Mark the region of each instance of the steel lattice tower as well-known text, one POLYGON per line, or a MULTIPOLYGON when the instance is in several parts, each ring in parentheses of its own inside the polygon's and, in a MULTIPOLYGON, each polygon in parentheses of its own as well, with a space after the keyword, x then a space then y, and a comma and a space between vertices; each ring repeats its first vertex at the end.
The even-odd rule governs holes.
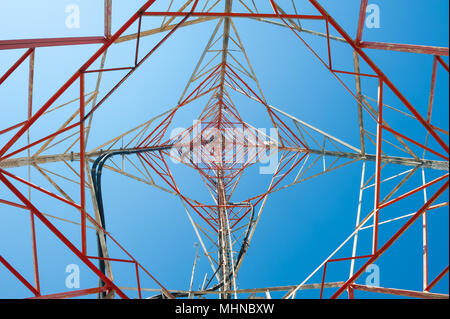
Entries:
MULTIPOLYGON (((34 283, 2 254, 0 262, 29 292, 31 296, 38 298, 68 298, 98 294, 100 298, 128 297, 124 287, 117 286, 113 262, 132 264, 135 268, 137 286, 126 289, 137 291, 139 298, 186 298, 214 296, 226 299, 263 293, 269 299, 272 292, 284 292, 285 299, 298 297, 301 290, 318 289, 322 298, 325 288, 333 289, 332 299, 347 293, 353 299, 355 290, 417 298, 448 298, 448 294, 437 293, 432 290, 449 272, 448 265, 440 273, 429 275, 427 212, 448 209, 448 128, 435 125, 432 117, 438 70, 448 73, 449 48, 362 41, 368 0, 362 0, 355 38, 350 36, 324 7, 327 1, 307 0, 286 1, 268 0, 194 0, 148 1, 114 33, 111 26, 112 0, 105 0, 105 35, 98 37, 56 38, 0 41, 0 50, 15 50, 19 58, 0 76, 0 86, 5 85, 19 67, 28 61, 28 117, 0 130, 0 203, 4 208, 13 207, 30 212, 34 283), (300 284, 284 287, 237 289, 236 280, 268 198, 271 194, 354 163, 361 163, 362 169, 356 224, 353 233, 300 284), (214 274, 200 291, 189 290, 172 291, 167 289, 108 232, 101 185, 103 168, 172 194, 181 200, 206 258, 214 274), (360 145, 356 147, 268 103, 235 24, 235 19, 249 19, 282 27, 304 45, 318 61, 354 99, 357 108, 360 145), (86 148, 95 114, 138 69, 178 30, 214 20, 215 28, 177 104, 162 114, 90 150, 86 148), (373 287, 356 283, 366 269, 380 258, 414 223, 422 221, 423 291, 416 291, 395 287, 373 287), (98 287, 68 292, 40 293, 46 279, 40 276, 35 221, 40 222, 99 279, 98 287), (36 51, 46 47, 83 45, 96 43, 100 48, 43 104, 33 111, 33 80, 36 51), (411 104, 401 91, 369 56, 371 50, 383 52, 397 51, 432 57, 431 88, 426 113, 411 104), (237 193, 243 177, 257 162, 278 155, 279 160, 265 191, 239 197, 237 193), (192 199, 177 181, 171 161, 176 161, 202 179, 210 200, 192 199), (50 113, 74 102, 78 108, 68 119, 56 125, 49 134, 30 139, 30 129, 38 125, 50 113), (260 106, 260 110, 276 131, 275 135, 264 132, 241 114, 242 106, 235 102, 236 95, 260 106), (43 211, 41 202, 30 197, 30 189, 77 211, 80 220, 74 222, 43 211), (134 41, 133 65, 106 67, 107 53, 123 43, 134 41), (194 124, 186 130, 173 134, 179 114, 193 103, 207 98, 200 115, 191 113, 194 124), (385 221, 381 212, 423 193, 424 201, 415 201, 415 212, 405 215, 400 212, 385 221), (408 119, 423 131, 425 142, 400 130, 392 112, 408 119), (351 270, 338 282, 326 282, 327 267, 339 262, 348 262, 351 270), (341 69, 333 52, 334 43, 344 46, 351 54, 354 69, 341 69), (365 229, 371 229, 370 254, 358 254, 359 234, 365 229), (55 221, 75 223, 81 239, 78 244, 67 236, 55 221), (123 77, 106 91, 99 92, 101 80, 116 72, 125 72, 123 77), (402 224, 387 240, 380 240, 380 226, 394 221, 402 224), (87 252, 87 231, 95 231, 99 253, 94 257, 87 252), (30 181, 30 168, 39 172, 54 190, 30 181), (142 47, 146 37, 164 35, 150 50, 143 52, 142 47), (55 176, 78 183, 77 192, 69 191, 56 180, 55 176), (143 30, 144 19, 162 19, 161 27, 150 30, 143 30), (325 33, 303 27, 302 22, 322 22, 325 33), (322 39, 324 46, 318 51, 306 40, 305 35, 322 39), (364 94, 363 88, 369 82, 379 93, 375 100, 364 94), (152 290, 140 286, 143 276, 150 278, 158 287, 152 290), (352 255, 341 258, 335 257, 346 244, 352 245, 352 255), (53 145, 68 141, 70 145, 63 153, 53 153, 53 145), (110 256, 109 245, 118 246, 126 258, 110 256), (114 162, 115 158, 126 159, 134 169, 128 171, 114 162), (93 91, 87 89, 87 77, 96 75, 96 85, 93 91), (64 165, 65 171, 54 172, 45 165, 58 163, 64 165), (154 4, 167 2, 167 11, 153 11, 154 4), (296 9, 306 4, 314 14, 303 14, 296 9), (322 283, 309 280, 323 271, 322 283), (415 174, 421 174, 421 184, 410 182, 415 174), (73 99, 62 104, 61 97, 71 93, 73 99), (395 107, 387 105, 387 96, 399 103, 395 107), (23 173, 18 168, 28 168, 28 180, 23 173), (363 194, 373 188, 373 199, 363 194), (372 164, 374 168, 373 176, 367 177, 372 164), (357 84, 349 87, 349 79, 357 84), (395 173, 389 167, 401 169, 395 173), (217 283, 207 288, 214 279, 217 283), (323 163, 323 169, 315 169, 323 163)), ((8 117, 8 112, 2 111, 2 117, 8 117)))

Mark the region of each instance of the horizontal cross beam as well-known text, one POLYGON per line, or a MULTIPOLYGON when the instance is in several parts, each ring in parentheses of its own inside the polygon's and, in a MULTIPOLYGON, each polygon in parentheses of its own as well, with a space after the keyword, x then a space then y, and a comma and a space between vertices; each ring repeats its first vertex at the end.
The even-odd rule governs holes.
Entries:
POLYGON ((105 43, 106 38, 101 36, 93 36, 91 37, 72 37, 52 38, 30 39, 6 40, 0 41, 0 50, 4 50, 19 49, 28 48, 45 47, 60 46, 79 45, 92 44, 105 43))
MULTIPOLYGON (((0 161, 0 168, 4 169, 7 168, 21 167, 29 165, 38 164, 36 165, 65 161, 78 161, 80 158, 80 153, 63 153, 65 154, 48 155, 44 155, 36 157, 31 157, 11 158, 0 161)), ((419 160, 412 158, 389 156, 382 156, 382 162, 384 163, 401 165, 415 167, 417 166, 436 170, 449 171, 449 161, 427 160, 423 159, 419 160)), ((367 154, 363 155, 358 153, 336 151, 320 150, 308 149, 310 150, 296 148, 280 147, 278 151, 287 151, 309 153, 318 155, 351 159, 356 159, 374 162, 376 161, 376 155, 367 154)), ((90 158, 95 158, 107 152, 102 150, 86 152, 86 156, 90 158)), ((111 151, 118 151, 125 150, 132 151, 137 149, 130 148, 132 149, 117 149, 111 151)))

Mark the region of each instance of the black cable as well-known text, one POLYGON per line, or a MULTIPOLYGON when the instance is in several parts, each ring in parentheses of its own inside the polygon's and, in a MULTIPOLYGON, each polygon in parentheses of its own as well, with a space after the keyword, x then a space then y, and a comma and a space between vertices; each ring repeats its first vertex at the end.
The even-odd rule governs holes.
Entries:
MULTIPOLYGON (((127 155, 168 150, 174 148, 174 144, 169 146, 148 148, 142 149, 127 150, 109 151, 99 156, 94 162, 91 169, 91 174, 97 206, 103 229, 106 231, 106 227, 101 185, 101 179, 103 167, 107 160, 112 157, 118 155, 127 155)), ((235 265, 235 270, 237 270, 238 265, 248 246, 248 239, 254 220, 254 208, 252 205, 252 212, 249 225, 235 265)), ((103 251, 101 247, 100 233, 97 231, 97 244, 98 254, 100 258, 104 258, 103 251)), ((103 259, 99 259, 99 268, 102 273, 106 275, 105 261, 103 259)), ((216 291, 224 285, 223 281, 215 286, 205 291, 216 291)), ((189 296, 189 294, 181 293, 176 293, 172 296, 183 298, 189 296)), ((106 292, 101 292, 97 295, 100 300, 106 297, 106 292)), ((160 295, 154 296, 150 299, 165 299, 164 295, 160 295)), ((100 279, 99 285, 102 287, 105 283, 100 279)), ((229 279, 231 279, 233 274, 230 272, 229 279)), ((104 239, 106 242, 106 234, 104 234, 104 239)), ((213 141, 211 140, 206 143, 208 144, 213 141)))
MULTIPOLYGON (((153 152, 167 150, 171 149, 175 146, 171 145, 170 146, 160 147, 155 147, 142 149, 128 150, 110 151, 103 154, 96 159, 93 164, 91 170, 91 174, 94 190, 96 200, 100 218, 102 225, 101 225, 106 232, 106 227, 105 218, 102 195, 101 183, 101 179, 103 167, 107 160, 112 157, 118 155, 127 155, 143 153, 148 152, 153 152)), ((97 231, 97 242, 98 254, 100 258, 104 258, 103 251, 101 247, 100 235, 97 231)), ((99 258, 99 268, 102 273, 106 275, 105 261, 99 258)), ((97 295, 100 300, 106 296, 106 292, 101 292, 97 295)), ((105 283, 100 278, 100 286, 102 287, 105 283)), ((104 233, 104 239, 106 242, 106 236, 104 233)))

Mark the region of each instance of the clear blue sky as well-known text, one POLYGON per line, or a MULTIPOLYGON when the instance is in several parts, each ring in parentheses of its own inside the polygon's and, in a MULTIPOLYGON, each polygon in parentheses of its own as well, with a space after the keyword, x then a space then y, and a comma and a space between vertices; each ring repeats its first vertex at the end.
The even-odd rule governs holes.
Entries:
MULTIPOLYGON (((291 285, 301 283, 352 231, 355 221, 362 164, 358 163, 273 195, 269 199, 239 277, 239 288, 291 285)), ((359 146, 356 102, 291 32, 283 28, 247 20, 238 20, 236 24, 268 102, 354 145, 359 146)), ((194 244, 197 240, 180 201, 171 195, 107 171, 102 179, 108 230, 145 266, 169 289, 187 289, 194 259, 194 244)), ((180 30, 96 112, 88 150, 170 108, 175 106, 216 23, 208 22, 180 30)), ((103 0, 37 1, 19 0, 0 3, 0 40, 47 37, 69 37, 103 35, 103 0), (67 29, 65 7, 71 3, 79 4, 81 11, 81 29, 67 29)), ((429 45, 448 47, 448 0, 435 0, 431 2, 374 0, 381 8, 381 29, 365 29, 364 40, 429 45)), ((368 50, 369 55, 419 111, 426 118, 433 56, 368 50)), ((36 50, 34 110, 38 109, 97 49, 97 44, 76 47, 42 48, 36 50)), ((421 227, 417 222, 386 255, 377 262, 381 270, 381 286, 421 290, 421 227)), ((81 288, 96 287, 97 279, 38 222, 37 230, 42 292, 47 293, 65 291, 66 265, 73 263, 81 266, 81 288)), ((32 282, 32 264, 28 215, 19 209, 0 205, 0 253, 32 282)), ((25 120, 27 107, 27 68, 25 63, 0 89, 0 130, 25 120)), ((448 207, 430 213, 430 278, 434 278, 448 263, 448 207)), ((352 37, 356 34, 359 0, 321 2, 352 37)), ((439 68, 433 119, 433 124, 448 131, 448 73, 439 68)), ((46 135, 57 128, 77 107, 76 103, 41 121, 31 128, 32 139, 46 135)), ((42 211, 74 220, 78 219, 78 213, 35 191, 31 196, 42 211)), ((31 296, 4 268, 0 267, 0 299, 31 296)), ((145 1, 113 1, 113 30, 117 30, 145 1)), ((128 66, 133 60, 133 42, 116 46, 108 54, 107 67, 128 66)), ((381 220, 414 212, 424 202, 421 193, 385 212, 381 220)), ((396 128, 425 143, 425 130, 413 122, 404 121, 391 112, 396 128)), ((333 44, 335 66, 352 71, 352 55, 350 50, 341 44, 333 44)), ((126 265, 113 264, 113 270, 120 286, 135 286, 134 268, 126 265)), ((241 114, 248 123, 263 121, 262 116, 254 112, 255 103, 236 97, 241 114)), ((348 262, 331 266, 327 275, 328 281, 344 281, 348 276, 348 262)), ((0 51, 0 74, 6 71, 24 50, 0 51)), ((191 197, 204 195, 205 188, 189 185, 188 174, 184 171, 177 177, 191 197)), ((212 276, 206 257, 201 257, 193 288, 200 286, 205 272, 212 276)), ((79 243, 78 227, 56 222, 75 243, 79 243)), ((395 222, 381 228, 381 241, 385 242, 402 223, 395 222)), ((305 39, 325 55, 325 39, 305 35, 305 39)), ((53 188, 36 170, 32 170, 31 181, 48 189, 53 188)), ((103 92, 118 80, 122 73, 105 75, 102 86, 103 92)), ((366 245, 360 247, 358 254, 364 255, 370 252, 370 229, 361 236, 366 245)), ((413 179, 402 188, 404 192, 421 184, 421 175, 417 172, 413 179)), ((376 87, 373 82, 364 81, 365 93, 376 99, 376 87)), ((160 39, 160 35, 142 40, 142 50, 150 48, 160 39)), ((96 235, 89 231, 89 254, 96 254, 96 235)), ((369 212, 373 201, 373 192, 368 191, 365 198, 364 215, 369 212)), ((406 110, 391 93, 386 92, 386 103, 406 110)), ((77 85, 57 101, 63 103, 76 97, 77 85)), ((448 274, 434 291, 448 294, 448 274)), ((16 200, 4 186, 0 186, 0 199, 16 200)), ((386 167, 383 177, 402 172, 404 168, 386 167)), ((304 22, 304 27, 320 31, 324 29, 318 22, 304 22)), ((193 112, 185 113, 182 120, 188 123, 198 114, 198 105, 193 112)), ((51 164, 50 169, 69 175, 65 165, 51 164)), ((142 28, 153 28, 159 22, 147 17, 142 28)), ((27 168, 9 170, 15 174, 27 178, 27 168)), ((60 181, 72 194, 76 194, 76 186, 68 182, 60 181)), ((96 81, 94 76, 87 78, 87 90, 93 90, 96 81)), ((318 291, 300 293, 298 297, 318 297, 318 291)), ((336 257, 347 257, 352 253, 349 245, 336 257)), ((307 13, 315 12, 311 7, 299 4, 298 8, 307 13)), ((368 129, 375 134, 375 127, 366 115, 368 129)), ((355 80, 351 77, 343 77, 353 90, 355 80)), ((395 155, 403 155, 387 145, 385 151, 395 155)), ((320 283, 322 271, 308 282, 320 283)), ((111 255, 117 258, 125 257, 112 247, 111 255)), ((159 4, 165 1, 158 1, 152 10, 166 10, 159 4)), ((155 287, 149 280, 143 280, 142 286, 155 287)), ((0 145, 4 145, 10 135, 2 135, 0 145)), ((368 177, 373 173, 374 164, 368 164, 368 177)), ((358 297, 380 297, 376 295, 358 293, 358 297)), ((434 172, 429 172, 428 181, 439 176, 434 172)), ((447 193, 439 202, 449 201, 447 193)), ((245 190, 251 190, 252 184, 245 184, 245 190)), ((358 282, 364 284, 364 274, 358 282)), ((370 72, 364 65, 362 72, 370 72)))

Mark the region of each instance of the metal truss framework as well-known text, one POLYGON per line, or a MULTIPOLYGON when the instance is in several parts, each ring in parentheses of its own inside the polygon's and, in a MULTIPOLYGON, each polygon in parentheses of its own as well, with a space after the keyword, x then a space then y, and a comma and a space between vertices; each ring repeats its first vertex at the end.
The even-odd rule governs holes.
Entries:
POLYGON ((448 298, 448 295, 432 292, 437 283, 448 274, 448 266, 430 280, 428 270, 427 213, 448 207, 448 202, 442 201, 448 193, 448 128, 433 126, 432 115, 438 67, 450 72, 445 59, 449 54, 448 48, 363 41, 364 22, 368 0, 362 0, 355 38, 351 37, 317 0, 285 1, 266 0, 273 11, 267 13, 251 0, 185 0, 180 4, 172 0, 166 12, 150 11, 157 0, 147 1, 129 20, 113 34, 111 28, 112 0, 105 0, 105 33, 99 37, 63 38, 0 41, 0 50, 25 50, 15 63, 0 77, 0 86, 25 62, 29 62, 28 116, 24 121, 0 130, 0 136, 10 136, 5 144, 0 146, 0 179, 4 188, 14 194, 18 202, 0 198, 0 204, 20 208, 30 213, 34 283, 32 283, 0 254, 0 263, 30 290, 32 298, 68 298, 98 294, 103 298, 128 297, 125 291, 137 291, 140 299, 145 294, 151 294, 150 298, 189 298, 215 296, 225 299, 233 297, 270 298, 272 292, 284 292, 284 298, 296 298, 302 290, 317 289, 323 298, 324 289, 333 289, 332 298, 338 298, 345 292, 353 299, 357 290, 415 298, 448 298), (362 163, 362 176, 355 231, 299 285, 242 290, 237 288, 236 279, 268 198, 274 193, 354 163, 362 163), (106 169, 157 188, 180 198, 206 257, 214 274, 207 283, 206 275, 200 291, 188 290, 168 290, 107 231, 94 175, 88 174, 97 158, 109 159, 106 169), (360 145, 356 147, 268 103, 263 93, 235 24, 235 19, 250 19, 283 27, 305 45, 317 59, 355 99, 359 118, 360 145), (91 150, 86 149, 94 115, 113 93, 179 29, 213 20, 218 23, 177 105, 166 112, 91 150), (423 225, 423 291, 362 286, 355 281, 378 259, 420 218, 423 225), (70 292, 42 295, 35 225, 37 219, 44 225, 99 278, 99 287, 70 292), (432 80, 427 117, 423 117, 367 54, 368 50, 400 51, 433 56, 432 80), (100 47, 44 105, 33 111, 34 53, 42 47, 79 45, 99 43, 100 47), (281 158, 266 191, 232 202, 238 185, 249 167, 277 153, 281 158), (199 174, 211 198, 210 203, 189 198, 170 169, 169 159, 175 159, 199 174), (277 132, 277 138, 270 137, 245 121, 239 113, 241 107, 232 101, 237 94, 259 104, 277 132), (44 212, 21 189, 33 189, 79 211, 79 223, 44 212), (48 135, 32 141, 29 132, 46 115, 74 102, 79 104, 75 113, 48 135), (201 98, 209 99, 193 127, 175 136, 170 136, 171 125, 179 112, 201 98), (123 42, 135 41, 134 66, 105 68, 107 52, 123 42), (422 143, 395 128, 396 123, 389 123, 388 111, 393 111, 417 123, 426 135, 426 143, 422 143), (382 212, 422 191, 425 201, 418 204, 416 212, 381 221, 382 212), (135 265, 137 287, 118 287, 114 281, 112 262, 121 262, 135 265), (353 52, 354 70, 342 70, 334 68, 333 42, 343 43, 353 52), (19 167, 33 167, 55 188, 56 192, 44 188, 10 171, 19 167), (326 282, 326 271, 333 263, 350 261, 350 274, 343 276, 341 282, 326 282), (82 245, 76 246, 51 220, 56 220, 79 225, 82 245), (101 97, 99 90, 102 77, 114 71, 125 71, 126 75, 101 97), (366 229, 372 230, 371 254, 357 255, 358 235, 366 229), (327 56, 323 58, 304 38, 305 34, 325 39, 327 56), (396 221, 403 225, 386 241, 379 241, 380 226, 396 221), (91 257, 87 252, 87 233, 90 229, 98 234, 99 255, 91 257), (142 54, 140 47, 143 37, 164 34, 161 40, 149 51, 142 54), (362 84, 368 78, 378 83, 378 97, 374 99, 363 94, 362 84), (363 194, 371 188, 374 194, 373 209, 363 217, 363 194), (417 172, 422 172, 423 183, 397 195, 399 191, 417 172), (303 28, 302 22, 311 20, 324 23, 326 34, 303 28), (62 95, 74 87, 80 93, 76 98, 64 104, 56 105, 62 95), (162 19, 161 27, 150 30, 142 30, 142 19, 162 19), (79 185, 79 192, 72 196, 56 179, 68 180, 79 185), (124 259, 109 257, 108 247, 111 243, 120 248, 128 257, 124 259), (86 89, 86 77, 89 73, 98 76, 96 88, 88 93, 86 89), (353 239, 352 256, 341 258, 334 257, 353 239), (395 166, 405 170, 394 176, 384 176, 381 171, 387 166, 395 166), (316 14, 299 14, 296 6, 300 2, 309 4, 316 14), (45 167, 49 163, 63 163, 68 173, 57 173, 45 167), (158 285, 156 289, 141 287, 142 276, 148 276, 158 285), (398 109, 385 104, 384 97, 388 93, 398 98, 398 109), (64 153, 53 153, 54 146, 69 142, 69 146, 64 153), (318 271, 323 271, 322 283, 308 283, 318 271), (373 161, 376 170, 369 179, 366 175, 367 167, 373 161), (367 119, 376 124, 376 132, 372 133, 365 126, 367 119), (355 90, 351 89, 345 80, 350 76, 356 79, 355 90), (122 165, 116 163, 110 154, 121 154, 122 165), (425 180, 427 171, 439 176, 430 181, 425 180), (392 155, 387 149, 401 151, 405 156, 392 155), (93 208, 86 205, 88 193, 92 196, 93 208), (126 34, 136 25, 139 32, 126 34), (384 186, 390 181, 396 181, 394 187, 384 186), (218 284, 207 289, 215 278, 218 284), (125 170, 125 160, 133 172, 125 170), (366 74, 360 71, 362 67, 370 71, 366 74))

